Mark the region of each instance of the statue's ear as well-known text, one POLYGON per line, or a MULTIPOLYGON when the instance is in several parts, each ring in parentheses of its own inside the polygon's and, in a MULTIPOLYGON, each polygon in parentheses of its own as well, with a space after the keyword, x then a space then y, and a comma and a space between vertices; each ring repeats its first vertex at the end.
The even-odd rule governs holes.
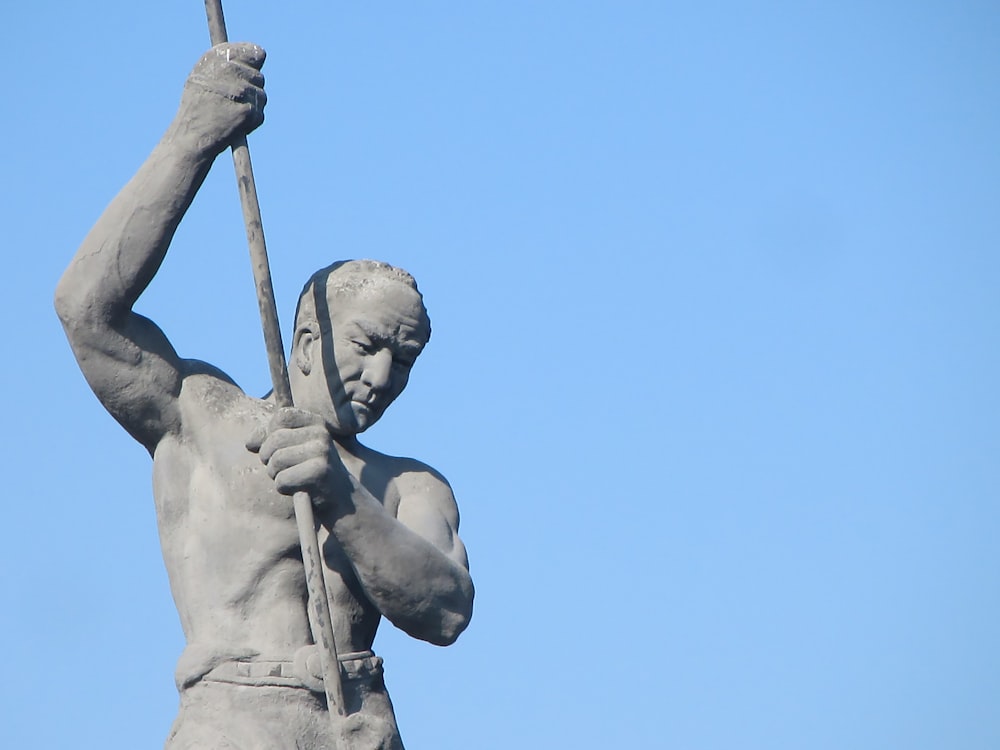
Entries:
POLYGON ((306 323, 297 328, 294 335, 292 347, 292 362, 304 375, 309 375, 311 371, 315 357, 320 356, 318 347, 320 339, 318 325, 311 323, 306 323))

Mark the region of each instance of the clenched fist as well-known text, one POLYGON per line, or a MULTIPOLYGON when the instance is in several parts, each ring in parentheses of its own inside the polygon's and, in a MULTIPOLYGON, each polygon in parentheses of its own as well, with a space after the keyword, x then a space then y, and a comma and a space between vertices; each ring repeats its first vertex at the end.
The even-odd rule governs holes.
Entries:
POLYGON ((264 91, 264 77, 260 71, 265 59, 265 51, 260 47, 250 43, 226 43, 217 45, 203 55, 187 79, 174 125, 177 132, 194 139, 196 148, 216 155, 229 146, 235 137, 249 133, 263 122, 267 97, 264 91))
POLYGON ((342 462, 325 422, 317 415, 295 408, 282 408, 276 410, 268 425, 256 431, 246 443, 248 449, 258 454, 279 493, 291 495, 304 490, 310 494, 315 504, 336 503, 345 492, 350 493, 352 481, 342 462))

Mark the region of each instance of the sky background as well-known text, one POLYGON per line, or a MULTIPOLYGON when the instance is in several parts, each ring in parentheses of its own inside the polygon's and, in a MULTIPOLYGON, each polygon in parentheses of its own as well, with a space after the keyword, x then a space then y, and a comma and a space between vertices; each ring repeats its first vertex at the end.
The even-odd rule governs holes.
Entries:
MULTIPOLYGON (((384 627, 376 643, 408 748, 682 748, 686 750, 994 750, 1000 746, 1000 97, 1000 7, 994 2, 665 2, 562 0, 383 3, 226 1, 230 35, 267 48, 268 121, 250 139, 280 314, 287 328, 303 279, 335 258, 379 257, 412 271, 425 295, 435 331, 405 393, 365 442, 382 451, 421 458, 449 477, 458 498, 478 596, 472 625, 453 648, 438 649, 384 627)), ((0 31, 5 60, 0 207, 8 267, 2 304, 9 351, 0 378, 8 400, 6 516, 0 527, 0 639, 5 645, 0 697, 2 748, 160 748, 177 709, 172 668, 184 645, 158 547, 147 454, 105 414, 79 373, 50 304, 56 281, 90 226, 154 145, 174 114, 185 76, 209 43, 200 1, 12 4, 0 31)), ((211 360, 255 395, 270 387, 230 158, 221 157, 181 227, 163 269, 136 308, 159 323, 182 355, 211 360)))

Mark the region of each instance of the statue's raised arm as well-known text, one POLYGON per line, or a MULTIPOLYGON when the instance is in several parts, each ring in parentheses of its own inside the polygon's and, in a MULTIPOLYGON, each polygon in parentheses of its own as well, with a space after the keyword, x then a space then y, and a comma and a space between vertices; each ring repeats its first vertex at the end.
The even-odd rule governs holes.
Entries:
POLYGON ((177 227, 218 154, 225 149, 236 134, 250 132, 263 121, 264 93, 261 69, 265 51, 253 44, 226 44, 215 47, 201 58, 186 82, 176 117, 145 163, 111 203, 84 240, 62 278, 56 292, 56 308, 83 373, 104 407, 151 453, 164 435, 179 431, 181 416, 177 406, 184 366, 160 328, 131 309, 157 271, 177 227))

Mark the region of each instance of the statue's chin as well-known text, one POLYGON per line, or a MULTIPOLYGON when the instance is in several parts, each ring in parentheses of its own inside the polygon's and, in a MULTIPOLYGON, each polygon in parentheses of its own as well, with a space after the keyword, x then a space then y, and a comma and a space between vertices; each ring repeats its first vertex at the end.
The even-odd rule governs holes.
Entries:
POLYGON ((351 401, 348 409, 339 410, 337 415, 337 424, 328 423, 328 427, 332 435, 340 437, 352 437, 365 431, 375 423, 381 415, 370 406, 356 401, 351 401))

